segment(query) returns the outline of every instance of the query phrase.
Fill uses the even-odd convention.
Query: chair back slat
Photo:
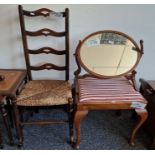
[[[66,66],[59,66],[49,63],[45,63],[45,64],[38,66],[30,66],[30,69],[35,71],[47,69],[47,70],[51,70],[52,69],[61,71],[66,70]]]
[[[49,36],[62,37],[66,35],[66,33],[64,32],[58,32],[50,30],[50,29],[45,28],[37,31],[32,32],[30,31],[26,31],[26,34],[30,36],[42,36],[40,35]]]
[[[46,17],[51,15],[52,17],[52,15],[58,17],[65,17],[66,16],[65,12],[56,12],[52,10],[46,8],[42,8],[34,11],[31,11],[23,10],[23,14],[30,17],[42,16]]]
[[[29,50],[29,53],[32,54],[42,54],[40,53],[51,54],[49,53],[57,55],[62,55],[66,54],[66,50],[57,50],[53,48],[49,47],[45,47],[35,50]]]

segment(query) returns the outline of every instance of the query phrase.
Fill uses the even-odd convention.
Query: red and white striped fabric
[[[79,90],[80,102],[106,102],[104,103],[113,102],[134,102],[132,101],[140,102],[144,102],[144,99],[140,93],[133,88],[133,86],[125,77],[109,79],[98,79],[90,77],[89,77],[82,79],[78,79]]]

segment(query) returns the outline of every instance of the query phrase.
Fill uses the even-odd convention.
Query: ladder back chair
[[[83,118],[87,115],[90,110],[124,110],[128,109],[131,110],[135,110],[140,119],[139,121],[133,129],[130,136],[129,143],[134,144],[135,135],[139,129],[146,119],[148,114],[145,108],[147,102],[142,96],[136,89],[135,76],[136,73],[135,68],[138,64],[143,53],[143,40],[140,41],[140,48],[132,38],[125,34],[121,32],[110,30],[106,30],[93,33],[89,35],[81,41],[79,43],[76,50],[75,56],[78,68],[75,72],[75,106],[76,104],[74,119],[74,127],[76,130],[76,135],[75,148],[79,149],[80,145],[81,133],[80,125]],[[86,73],[85,74],[80,70],[84,69]]]
[[[69,10],[67,7],[64,12],[55,12],[51,10],[46,8],[42,8],[34,11],[30,11],[24,10],[20,4],[18,7],[20,24],[24,51],[25,58],[27,70],[27,78],[28,76],[27,82],[24,87],[16,98],[13,102],[13,106],[15,115],[15,121],[16,125],[17,135],[19,141],[18,145],[21,146],[23,145],[23,139],[22,126],[28,124],[41,124],[39,125],[47,124],[51,124],[69,122],[69,126],[70,138],[71,140],[72,130],[71,114],[72,104],[72,96],[71,87],[69,83]],[[20,109],[27,108],[33,108],[50,107],[63,107],[67,107],[68,116],[68,120],[42,120],[32,121],[28,120],[28,121],[24,120],[21,114]],[[44,17],[47,19],[56,21],[58,19],[63,20],[64,27],[65,31],[54,31],[53,29],[45,28],[33,31],[28,30],[26,26],[26,20],[31,18],[32,20],[38,17],[42,19]],[[64,44],[65,49],[61,50],[58,50],[54,48],[47,46],[40,47],[36,49],[30,49],[30,38],[36,38],[40,36],[49,39],[52,37],[56,38],[64,38]],[[35,56],[40,55],[42,56],[41,61],[47,55],[53,54],[59,56],[64,56],[65,60],[64,65],[58,65],[50,62],[44,63],[38,66],[32,64],[31,55]],[[65,74],[64,80],[60,80],[54,79],[50,77],[50,75],[48,79],[34,79],[32,73],[36,71],[41,71],[44,70],[55,70],[61,72],[63,71]],[[33,40],[31,40],[31,41],[33,45]],[[37,44],[38,46],[41,44]],[[62,43],[63,45],[63,42],[59,42]]]

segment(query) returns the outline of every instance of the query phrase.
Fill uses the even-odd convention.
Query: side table
[[[147,107],[146,107],[148,111],[148,118],[145,123],[144,126],[144,128],[147,132],[152,138],[153,139],[150,149],[155,149],[155,80],[148,80],[140,79],[141,84],[140,89],[141,94],[145,97],[148,102]]]
[[[21,90],[24,83],[27,78],[26,70],[16,69],[0,69],[0,76],[1,74],[4,78],[4,80],[0,81],[0,96],[4,97],[8,100],[7,103],[8,104],[12,104],[13,100],[17,99],[16,98],[17,92],[18,94],[20,90]],[[10,142],[11,143],[13,143],[13,140],[11,130],[9,124],[8,126],[8,122],[6,119],[7,129]],[[5,113],[4,108],[4,104],[1,104],[1,112],[4,113]],[[12,108],[8,108],[11,110],[9,113],[13,114],[12,113]],[[11,116],[12,118],[12,115]]]

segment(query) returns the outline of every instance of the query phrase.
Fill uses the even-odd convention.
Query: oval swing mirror
[[[117,76],[124,75],[130,72],[135,68],[139,61],[142,54],[138,46],[132,38],[131,38],[127,35],[121,32],[115,31],[108,30],[104,31],[100,31],[92,34],[87,37],[81,42],[79,47],[78,50],[78,60],[81,66],[89,73],[99,77],[113,77]]]

